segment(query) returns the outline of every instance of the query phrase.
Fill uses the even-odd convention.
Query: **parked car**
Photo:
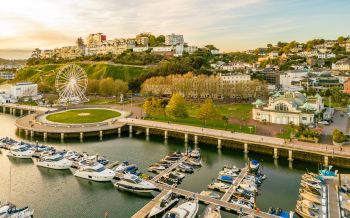
[[[331,124],[329,122],[324,120],[325,121],[319,121],[318,124],[327,125]]]

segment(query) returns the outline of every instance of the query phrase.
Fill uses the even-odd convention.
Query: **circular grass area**
[[[69,110],[64,112],[60,112],[48,115],[46,118],[49,121],[59,123],[72,124],[91,123],[95,123],[104,121],[109,119],[118,117],[121,115],[119,112],[111,110],[103,109],[72,109],[74,110]]]

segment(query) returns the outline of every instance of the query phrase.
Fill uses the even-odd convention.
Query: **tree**
[[[333,141],[337,143],[342,143],[346,141],[347,139],[347,138],[344,134],[344,133],[337,129],[334,129],[333,134]]]
[[[151,98],[149,98],[144,102],[143,107],[144,110],[147,115],[147,116],[152,117],[150,116],[162,114],[164,113],[164,106],[162,105],[162,101],[161,99],[157,99],[153,97]]]
[[[84,47],[84,41],[82,37],[78,37],[80,38],[77,38],[76,43],[77,47],[81,48]]]
[[[99,93],[103,96],[112,96],[114,92],[114,80],[111,78],[105,78],[107,79],[103,79],[100,81],[99,88]]]
[[[117,101],[118,99],[119,98],[121,94],[123,94],[127,93],[128,89],[128,83],[124,81],[117,79],[114,81],[113,88],[113,95],[115,95]]]
[[[224,121],[225,125],[225,130],[227,130],[228,122],[229,122],[229,118],[226,116],[222,116],[222,120]]]
[[[165,109],[165,112],[168,117],[172,119],[175,119],[179,117],[187,117],[188,115],[185,105],[185,101],[183,97],[180,94],[176,93],[174,94],[173,94],[168,104]]]
[[[212,99],[206,99],[204,103],[202,104],[201,105],[199,109],[197,114],[197,118],[204,121],[204,126],[206,126],[208,120],[210,120],[214,119],[218,116],[218,112],[215,107],[213,103]]]
[[[345,42],[345,38],[342,36],[340,36],[340,38],[339,36],[337,40],[339,44],[343,44]]]
[[[89,79],[88,81],[87,92],[88,94],[92,94],[97,95],[99,93],[99,89],[100,81],[95,79]]]

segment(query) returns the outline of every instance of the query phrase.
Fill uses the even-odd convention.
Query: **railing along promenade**
[[[184,134],[185,141],[188,141],[188,134],[194,135],[194,141],[198,140],[198,136],[202,136],[212,138],[216,138],[218,141],[218,147],[221,147],[221,140],[226,140],[238,142],[243,143],[245,152],[248,152],[248,144],[264,145],[265,146],[276,149],[285,149],[289,151],[289,157],[288,159],[292,160],[291,152],[296,151],[321,155],[325,157],[325,165],[328,165],[328,156],[343,158],[350,158],[350,152],[347,150],[340,149],[335,146],[331,145],[317,143],[304,143],[290,142],[284,139],[274,137],[264,136],[252,134],[233,132],[222,130],[204,128],[192,126],[178,124],[158,122],[156,121],[145,120],[129,118],[119,119],[119,122],[124,123],[129,126],[131,133],[133,126],[141,127],[146,129],[146,134],[149,134],[149,129],[156,129],[164,131],[164,135],[167,139],[168,132],[175,132]]]

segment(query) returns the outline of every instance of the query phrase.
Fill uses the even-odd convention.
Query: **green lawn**
[[[225,127],[225,122],[222,120],[209,120],[211,121],[207,121],[207,125],[205,126],[206,128],[219,129],[237,132],[254,133],[255,133],[255,127],[250,125],[251,129],[248,126],[236,124],[228,124],[226,128]],[[178,118],[175,120],[170,120],[171,123],[174,123],[188,125],[193,126],[204,127],[204,122],[194,117],[188,117],[186,118]],[[148,118],[146,119],[153,120],[163,122],[168,122],[169,118],[163,115],[159,115],[157,116],[153,116],[152,118]]]
[[[206,128],[219,129],[237,132],[252,133],[256,132],[255,126],[243,125],[243,120],[249,119],[251,116],[252,105],[248,104],[222,104],[220,105],[216,105],[219,115],[217,119],[207,121]],[[193,103],[187,102],[186,107],[189,117],[185,118],[178,118],[175,120],[170,120],[170,122],[180,124],[188,125],[193,126],[204,127],[204,121],[197,118],[197,114],[200,104],[198,103]],[[233,118],[242,119],[242,125],[238,124],[228,124],[226,127],[226,123],[222,120],[222,116],[225,116],[229,118]],[[168,122],[169,118],[164,115],[151,116],[145,119],[158,121],[163,122]]]
[[[293,128],[288,125],[289,126],[284,127],[284,128],[281,133],[278,133],[277,136],[278,138],[289,139],[291,138],[291,135],[294,130]]]
[[[221,105],[216,105],[216,109],[217,108],[220,115],[223,116],[241,119],[244,120],[251,118],[251,113],[253,105],[249,104],[219,104]],[[190,116],[195,117],[200,106],[200,104],[196,103],[188,103],[187,106],[187,112],[188,110]]]
[[[47,116],[47,120],[54,122],[70,124],[87,123],[92,123],[101,122],[111,118],[118,117],[121,115],[119,112],[110,110],[102,109],[78,109],[76,110],[71,110],[64,112],[53,114]]]
[[[113,99],[99,98],[93,99],[95,98],[90,98],[89,101],[84,103],[85,104],[95,105],[112,104],[118,104],[117,100],[114,97]]]

